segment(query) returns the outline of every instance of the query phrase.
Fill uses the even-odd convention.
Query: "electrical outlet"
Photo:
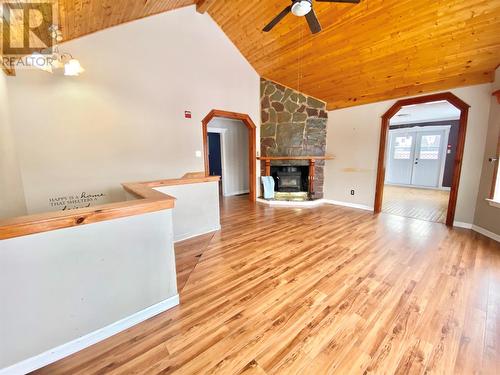
[[[350,194],[354,196],[355,194],[355,190],[351,190],[350,193]]]

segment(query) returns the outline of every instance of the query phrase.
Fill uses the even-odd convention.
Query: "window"
[[[441,135],[423,135],[421,138],[420,150],[419,159],[424,160],[439,160],[439,154],[441,139]]]
[[[413,136],[397,136],[399,137],[395,137],[394,158],[394,159],[399,160],[406,160],[410,159],[411,155],[412,146],[413,140]]]

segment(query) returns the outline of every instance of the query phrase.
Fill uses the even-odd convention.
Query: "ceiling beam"
[[[215,2],[217,0],[198,0],[196,4],[196,9],[198,13],[202,14],[206,12]]]

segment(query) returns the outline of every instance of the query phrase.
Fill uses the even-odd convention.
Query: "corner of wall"
[[[0,73],[0,168],[0,218],[6,218],[20,216],[26,214],[26,204],[23,185],[20,168],[17,156],[12,127],[10,119],[7,90],[7,79],[16,79],[11,77],[7,78],[3,73]]]
[[[488,128],[485,143],[485,152],[483,158],[483,164],[480,178],[473,223],[475,227],[487,232],[500,236],[500,220],[497,219],[500,217],[500,209],[489,204],[486,200],[489,196],[491,187],[493,180],[494,169],[498,168],[498,164],[489,162],[489,158],[496,155],[499,142],[500,142],[500,105],[497,101],[496,97],[492,96],[490,102]],[[500,88],[500,66],[495,73],[495,80],[491,86],[491,93]]]

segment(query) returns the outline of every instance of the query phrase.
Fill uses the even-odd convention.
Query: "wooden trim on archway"
[[[467,125],[469,105],[450,92],[429,95],[400,100],[395,103],[382,117],[377,174],[374,208],[375,213],[379,213],[382,211],[383,195],[386,167],[386,149],[390,120],[402,107],[409,105],[413,105],[445,100],[461,111],[459,123],[459,129],[456,153],[454,164],[452,184],[451,187],[446,221],[446,225],[452,227],[454,221],[462,164]]]
[[[249,197],[250,201],[255,202],[256,200],[256,127],[249,115],[245,114],[214,109],[209,112],[202,121],[203,140],[204,158],[204,165],[205,175],[209,177],[209,170],[208,147],[207,142],[208,128],[208,124],[212,119],[217,117],[242,121],[248,130],[249,140]]]

